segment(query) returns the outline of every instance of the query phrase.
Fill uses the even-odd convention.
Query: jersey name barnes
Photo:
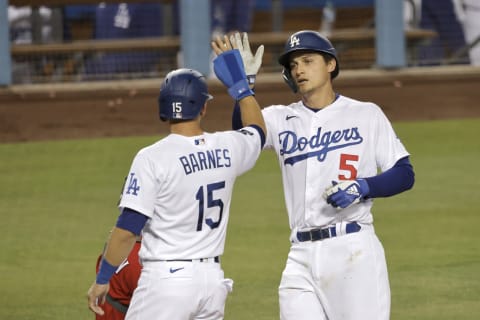
[[[284,155],[284,164],[288,164],[293,165],[297,162],[304,160],[311,157],[317,157],[320,162],[324,161],[329,151],[330,151],[362,143],[363,139],[357,127],[350,128],[339,130],[323,132],[321,127],[319,127],[316,134],[310,137],[297,136],[295,132],[287,130],[279,133],[280,155]],[[295,155],[290,157],[285,157],[288,155],[300,152],[306,149],[310,152]]]
[[[199,171],[224,167],[231,167],[231,162],[230,151],[227,149],[211,149],[213,150],[200,151],[183,156],[182,155],[179,159],[183,167],[185,174],[188,175]]]

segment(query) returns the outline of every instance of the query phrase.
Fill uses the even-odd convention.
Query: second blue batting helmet
[[[190,120],[196,118],[200,113],[206,101],[212,98],[208,91],[207,84],[204,76],[199,72],[195,70],[182,68],[169,72],[165,77],[160,89],[160,94],[158,100],[160,119],[164,121],[167,120]]]
[[[296,51],[303,50],[308,50],[327,54],[331,56],[335,59],[336,63],[336,67],[331,74],[332,79],[338,75],[339,71],[339,65],[336,50],[328,39],[323,36],[318,32],[310,30],[303,30],[292,34],[285,44],[284,51],[281,55],[278,60],[281,65],[289,72],[290,70],[290,64],[289,57],[291,53]]]

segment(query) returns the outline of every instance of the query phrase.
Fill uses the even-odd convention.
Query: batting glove
[[[254,93],[249,87],[249,86],[240,54],[238,49],[225,51],[216,57],[213,62],[214,71],[217,77],[228,89],[228,93],[237,101],[254,94]]]
[[[243,33],[243,40],[240,33],[236,32],[235,34],[230,36],[230,41],[234,47],[238,49],[240,52],[249,84],[252,85],[255,83],[256,75],[262,63],[262,59],[264,51],[264,46],[260,45],[257,49],[255,55],[253,55],[250,46],[247,33]]]
[[[326,189],[322,196],[326,199],[327,203],[338,209],[344,209],[365,199],[369,192],[369,187],[367,182],[363,179],[359,179],[355,180],[343,181],[339,183],[332,181],[332,186]]]

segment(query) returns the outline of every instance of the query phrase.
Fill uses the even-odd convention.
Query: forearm
[[[256,99],[252,96],[247,96],[238,102],[240,107],[241,119],[243,126],[256,125],[262,129],[265,134],[266,132],[266,128],[261,111],[260,107]]]
[[[134,245],[136,241],[136,235],[129,231],[116,227],[115,226],[107,243],[104,255],[104,259],[110,264],[114,266],[119,266],[128,256]]]

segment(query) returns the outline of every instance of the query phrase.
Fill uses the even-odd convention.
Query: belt
[[[168,262],[175,262],[179,261],[184,262],[211,262],[220,263],[220,257],[218,256],[211,258],[189,259],[183,259],[165,260]]]
[[[118,311],[124,314],[126,314],[127,311],[129,306],[121,303],[115,299],[108,293],[107,293],[106,297],[106,301],[114,308]]]
[[[302,242],[307,241],[315,241],[335,237],[337,236],[336,225],[331,227],[313,229],[308,231],[297,232],[297,237],[298,241]],[[346,228],[345,232],[348,234],[353,233],[360,231],[361,227],[357,222],[351,222],[346,224]]]

